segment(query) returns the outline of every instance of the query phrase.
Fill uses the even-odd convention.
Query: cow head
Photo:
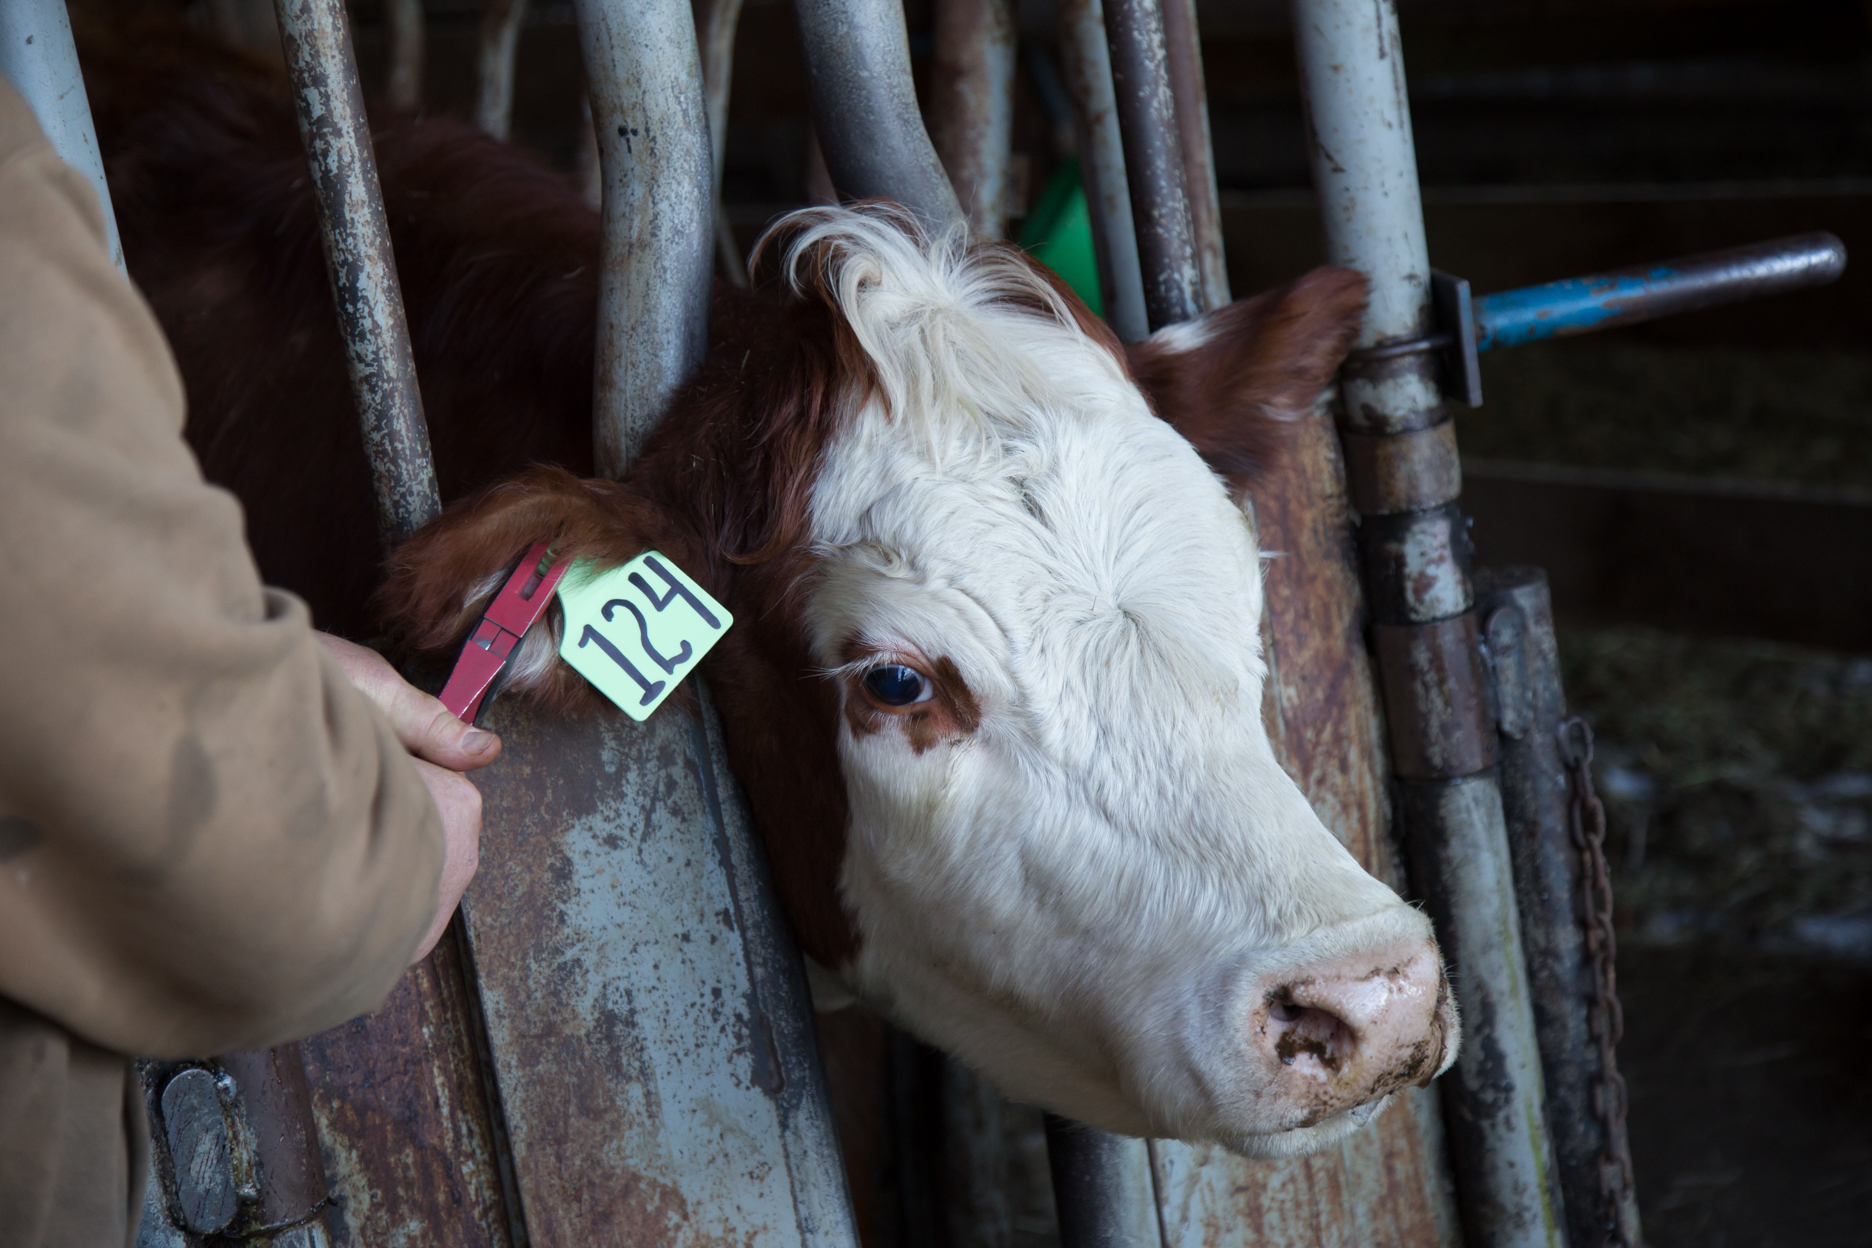
[[[1013,250],[928,237],[895,210],[875,206],[799,212],[779,227],[782,278],[765,297],[718,311],[712,356],[623,483],[594,482],[542,469],[458,505],[396,553],[384,600],[388,618],[418,645],[448,654],[516,558],[534,540],[613,566],[655,545],[709,586],[740,620],[706,664],[734,762],[770,851],[783,903],[817,967],[909,1029],[983,1071],[1010,1095],[1119,1133],[1213,1140],[1258,1157],[1304,1153],[1357,1127],[1397,1088],[1426,1082],[1455,1059],[1457,1025],[1428,921],[1358,866],[1279,766],[1262,722],[1261,581],[1256,539],[1221,475],[1251,470],[1284,425],[1309,409],[1343,356],[1363,310],[1363,280],[1335,269],[1152,338],[1130,358],[1084,307]],[[594,697],[556,657],[556,621],[518,652],[507,691],[570,707]]]

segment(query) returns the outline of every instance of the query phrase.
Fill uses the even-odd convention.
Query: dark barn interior
[[[1872,189],[1872,9],[1857,0],[1399,0],[1432,262],[1483,292],[1820,229],[1839,235],[1853,260],[1836,285],[1483,357],[1483,406],[1458,412],[1466,507],[1483,565],[1539,564],[1551,575],[1569,704],[1597,730],[1596,783],[1610,810],[1630,1132],[1646,1238],[1655,1247],[1872,1244],[1872,804]],[[931,1054],[848,1014],[822,1024],[830,1064],[866,1070],[885,1112],[913,1121],[966,1101],[980,1114],[968,1138],[1001,1142],[970,1155],[893,1155],[879,1117],[848,1106],[848,1152],[870,1150],[857,1195],[871,1243],[909,1248],[966,1242],[979,1223],[1014,1245],[1057,1243],[1038,1115],[974,1088]],[[1281,0],[1206,0],[1198,8],[1231,285],[1241,295],[1287,280],[1322,261],[1286,6]],[[743,251],[768,220],[814,196],[805,78],[787,3],[749,0],[738,34],[723,193]],[[582,168],[578,41],[568,0],[534,0],[519,45],[513,138],[574,178]],[[1050,0],[1022,0],[1014,169],[1018,218],[1071,154],[1072,128],[1060,102]],[[422,108],[472,116],[479,0],[427,0]],[[365,83],[385,82],[388,39],[380,6],[351,6]],[[927,77],[930,41],[927,0],[908,0],[913,63]],[[941,1212],[954,1185],[992,1197],[965,1215]],[[988,1177],[966,1184],[955,1173],[965,1160]]]

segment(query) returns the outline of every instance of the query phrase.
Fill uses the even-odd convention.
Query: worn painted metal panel
[[[897,0],[797,0],[795,7],[807,67],[813,124],[833,183],[840,194],[853,198],[887,197],[907,206],[932,228],[944,228],[963,218],[963,211],[931,143],[915,98],[903,8]]]
[[[934,11],[934,50],[930,94],[931,138],[969,222],[979,235],[997,239],[1005,234],[1011,188],[1009,178],[1014,101],[1015,17],[1012,0],[937,0]]]
[[[1814,232],[1745,246],[1491,294],[1474,300],[1476,350],[1482,351],[1599,330],[1758,297],[1831,283],[1845,272],[1845,245],[1832,233]]]
[[[336,0],[276,0],[276,11],[293,88],[300,131],[310,167],[334,301],[346,350],[346,363],[377,500],[380,531],[391,546],[440,512],[439,496],[408,333],[346,12]]]
[[[301,1042],[312,1105],[335,1206],[329,1221],[337,1248],[525,1248],[516,1195],[501,1153],[501,1139],[457,930],[451,930],[428,959],[410,970],[377,1012]]]
[[[1141,341],[1149,332],[1138,252],[1101,0],[1056,0],[1056,20],[1067,89],[1074,106],[1080,147],[1082,176],[1092,223],[1108,320],[1123,342]]]
[[[86,178],[98,197],[105,225],[107,250],[120,273],[125,268],[112,203],[64,0],[0,0],[0,74],[24,97],[57,155]]]
[[[766,886],[762,853],[730,793],[718,724],[671,704],[640,726],[616,715],[569,721],[495,706],[486,721],[505,741],[503,757],[481,774],[487,825],[480,870],[464,904],[497,1079],[532,1243],[536,1245],[654,1244],[850,1245],[856,1236],[811,1029],[802,969],[783,922],[755,899]]]

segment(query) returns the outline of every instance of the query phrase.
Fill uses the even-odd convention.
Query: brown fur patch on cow
[[[1272,470],[1290,441],[1299,420],[1306,416],[1343,362],[1359,329],[1367,301],[1368,283],[1360,273],[1344,268],[1318,268],[1282,288],[1235,302],[1202,318],[1203,343],[1191,350],[1178,351],[1158,337],[1128,347],[1131,371],[1158,414],[1187,438],[1212,468],[1243,486]]]

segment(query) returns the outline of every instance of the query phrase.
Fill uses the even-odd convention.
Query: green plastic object
[[[1061,164],[1040,195],[1024,223],[1018,240],[1021,246],[1056,273],[1084,300],[1094,314],[1103,316],[1103,303],[1088,207],[1077,157],[1069,157]]]

